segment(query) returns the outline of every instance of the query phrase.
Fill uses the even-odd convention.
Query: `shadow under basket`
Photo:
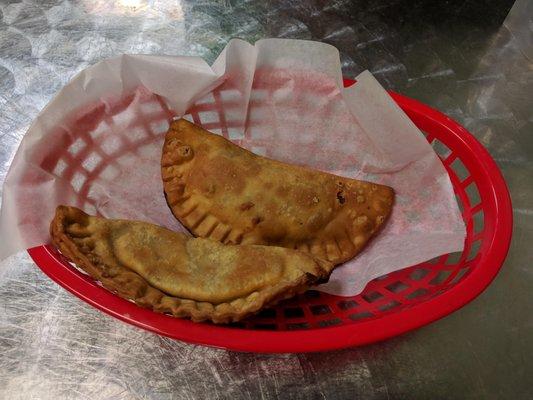
[[[443,114],[416,101],[395,93],[389,93],[392,97],[423,133],[441,159],[450,177],[466,225],[467,235],[463,252],[450,254],[380,277],[369,283],[360,295],[349,297],[339,297],[312,290],[280,304],[240,323],[222,326],[179,319],[144,309],[107,291],[89,277],[75,268],[52,246],[38,246],[27,251],[43,272],[60,285],[89,304],[123,321],[165,336],[193,343],[235,350],[261,352],[299,352],[327,350],[372,343],[404,333],[434,321],[465,305],[483,291],[497,274],[508,251],[512,229],[512,207],[506,184],[496,164],[480,143],[465,129]],[[354,82],[345,80],[346,86]]]

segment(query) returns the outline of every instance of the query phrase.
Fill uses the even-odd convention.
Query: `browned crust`
[[[217,323],[224,323],[237,322],[248,316],[256,313],[266,306],[270,306],[304,291],[311,286],[327,280],[332,269],[331,264],[316,259],[316,275],[309,273],[302,275],[300,279],[289,283],[285,283],[283,287],[273,287],[268,290],[254,292],[246,297],[227,302],[216,304],[175,297],[171,296],[152,286],[140,275],[123,266],[110,272],[109,266],[102,263],[98,256],[91,252],[89,248],[83,248],[74,242],[71,237],[66,231],[66,226],[74,222],[82,223],[90,217],[81,210],[73,207],[59,206],[50,226],[50,232],[53,244],[60,250],[62,254],[106,288],[123,298],[134,301],[137,305],[158,312],[191,319],[196,322],[208,320]]]
[[[239,147],[222,137],[211,133],[181,118],[172,123],[166,135],[161,162],[163,186],[167,203],[174,216],[195,236],[217,240],[227,244],[249,244],[272,245],[298,249],[336,264],[350,260],[363,250],[369,240],[383,228],[390,216],[394,201],[394,191],[389,187],[342,177],[261,157]],[[285,185],[277,183],[280,189],[289,188],[274,195],[263,195],[264,188],[257,188],[257,204],[242,196],[246,183],[259,187],[256,178],[262,167],[276,171],[269,176],[302,177],[301,181],[319,180],[320,184],[310,184],[302,189],[309,189],[308,193],[294,193],[287,195],[290,190],[290,184]],[[275,211],[267,211],[270,202],[284,197],[284,206],[297,208],[307,220],[283,224],[288,218]],[[209,166],[215,153],[220,165],[233,170],[218,174],[223,168]],[[231,192],[226,191],[224,201],[216,197],[219,187],[228,186],[233,188]],[[236,160],[226,164],[222,163],[226,159]],[[318,227],[312,227],[314,217]],[[319,191],[322,196],[314,197]],[[247,175],[239,178],[239,173]],[[254,170],[247,174],[246,169]]]

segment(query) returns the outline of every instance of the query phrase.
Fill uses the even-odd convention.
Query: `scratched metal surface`
[[[520,0],[502,26],[512,2],[508,1],[332,1],[166,1],[125,0],[121,1],[4,1],[0,1],[0,179],[2,183],[19,141],[33,119],[59,88],[81,69],[101,59],[123,52],[201,55],[211,62],[231,37],[239,36],[250,41],[263,37],[284,37],[323,40],[340,48],[345,75],[352,76],[367,68],[387,87],[432,105],[464,124],[489,149],[505,175],[513,197],[515,222],[514,240],[504,268],[489,289],[467,307],[434,324],[398,338],[363,348],[307,355],[254,355],[195,346],[156,336],[113,319],[88,306],[53,283],[36,268],[25,253],[16,255],[0,264],[0,399],[197,399],[300,398],[304,399],[465,398],[473,399],[532,398],[527,378],[533,376],[533,321],[531,312],[533,217],[533,77],[531,31],[532,2]]]

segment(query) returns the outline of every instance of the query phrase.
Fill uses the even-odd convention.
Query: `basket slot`
[[[238,329],[242,329],[246,328],[246,324],[243,322],[233,322],[226,325],[229,327]]]
[[[74,157],[81,151],[86,148],[88,147],[88,145],[83,136],[79,136],[68,148],[68,152]]]
[[[441,257],[439,256],[437,257],[436,257],[432,259],[425,262],[427,264],[437,264],[439,261]]]
[[[300,307],[290,307],[292,308],[288,308],[284,309],[284,316],[287,318],[303,318],[305,314],[304,313],[303,309]]]
[[[267,308],[262,310],[257,314],[257,318],[274,319],[276,316],[276,309],[271,308]]]
[[[164,120],[162,121],[157,121],[151,122],[149,126],[151,128],[147,131],[151,136],[164,134],[168,129],[169,125],[168,121]]]
[[[453,270],[442,270],[437,273],[437,274],[429,283],[432,285],[439,285],[446,281],[453,272]]]
[[[101,163],[103,159],[99,154],[95,152],[96,153],[91,153],[86,159],[82,161],[81,166],[85,172],[86,171],[89,174],[93,172]]]
[[[466,261],[470,261],[474,259],[478,254],[481,247],[481,240],[475,240],[477,241],[473,242],[470,248]]]
[[[373,314],[367,311],[365,311],[363,312],[357,313],[349,315],[349,318],[354,321],[358,321],[362,319],[366,319],[374,316]]]
[[[127,138],[123,136],[115,135],[110,135],[103,139],[103,140],[100,144],[101,149],[106,155],[112,159],[118,155],[125,153],[120,149],[127,149],[131,148],[131,144]]]
[[[480,204],[481,200],[477,186],[475,182],[471,182],[466,188],[465,191],[466,193],[471,207],[473,207]]]
[[[342,322],[343,321],[339,318],[333,318],[335,319],[327,320],[323,320],[318,322],[319,327],[327,327],[331,326],[340,325]]]
[[[65,172],[68,167],[69,164],[62,159],[63,158],[59,158],[58,157],[57,162],[53,168],[53,173],[59,176],[65,176],[66,174]]]
[[[202,124],[208,124],[215,123],[219,126],[218,130],[221,131],[222,127],[220,123],[220,114],[214,111],[203,111],[198,113]]]
[[[118,168],[111,164],[109,164],[104,168],[100,174],[100,178],[105,180],[112,181],[117,178],[120,173],[118,169]]]
[[[383,312],[392,310],[393,309],[403,304],[395,300],[392,301],[383,305],[378,306],[378,309]]]
[[[450,167],[455,173],[461,182],[468,178],[470,175],[470,173],[463,163],[460,158],[455,158],[455,159],[450,165]]]
[[[464,254],[461,252],[456,252],[448,254],[447,258],[445,262],[445,265],[456,265],[460,262],[462,254]]]
[[[438,139],[434,139],[431,141],[429,136],[428,135],[428,140],[431,144],[434,150],[439,156],[442,160],[447,159],[450,155],[452,152],[448,147],[439,140]]]
[[[276,324],[272,324],[256,323],[258,324],[254,324],[254,328],[260,330],[277,330],[277,326]]]
[[[365,294],[363,294],[362,297],[366,302],[371,303],[372,303],[381,299],[385,296],[384,295],[376,291],[373,292]]]
[[[74,174],[71,179],[71,185],[73,188],[75,192],[79,193],[87,179],[86,175],[85,175],[79,171],[75,171]]]
[[[393,293],[399,293],[409,288],[409,285],[401,281],[397,281],[393,283],[386,286],[386,289]]]
[[[310,298],[319,298],[320,296],[320,292],[315,290],[309,290],[304,293],[305,297]]]
[[[95,128],[88,133],[89,137],[94,141],[95,141],[99,140],[100,136],[111,129],[107,122],[103,119]]]
[[[318,305],[314,305],[310,306],[310,309],[313,315],[318,315],[331,314],[332,312],[329,306],[325,304],[322,304]]]
[[[429,270],[428,270],[424,268],[417,268],[411,273],[410,278],[411,280],[415,281],[419,281],[421,280],[429,274]]]
[[[309,329],[310,327],[311,326],[307,323],[305,322],[301,322],[299,323],[288,323],[287,325],[287,329],[290,330],[294,330]]]
[[[352,300],[342,300],[344,301],[340,301],[337,305],[340,310],[345,311],[354,308],[358,306],[358,303]]]
[[[419,288],[417,289],[406,296],[407,299],[412,300],[425,295],[429,292],[429,290],[424,288]]]

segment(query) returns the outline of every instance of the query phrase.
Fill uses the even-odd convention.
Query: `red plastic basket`
[[[451,179],[467,229],[464,252],[444,255],[436,259],[389,274],[370,282],[361,294],[351,297],[342,297],[311,291],[283,303],[241,323],[228,326],[218,326],[206,323],[195,323],[150,311],[118,297],[101,287],[89,277],[70,265],[56,249],[50,246],[38,246],[27,251],[43,272],[60,285],[89,304],[123,321],[165,336],[189,342],[236,350],[262,352],[301,352],[327,350],[365,344],[396,336],[434,321],[465,305],[483,291],[497,274],[508,251],[512,230],[512,207],[506,184],[497,166],[483,146],[465,129],[443,114],[414,100],[391,92],[391,96],[421,130],[439,155]],[[345,80],[346,86],[354,82]]]

